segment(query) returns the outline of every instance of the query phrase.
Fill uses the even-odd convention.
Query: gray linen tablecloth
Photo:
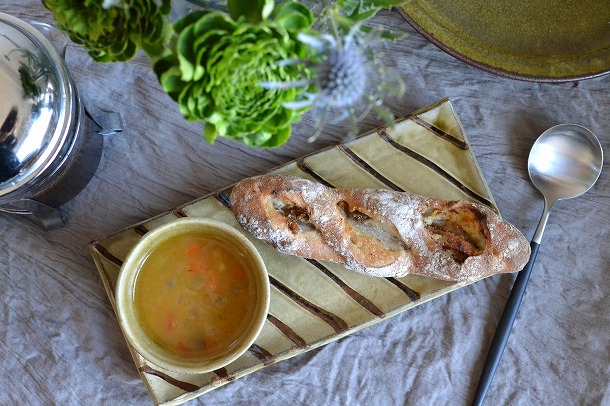
[[[99,169],[87,188],[63,208],[68,218],[65,228],[45,233],[28,221],[4,215],[0,217],[0,404],[149,404],[151,400],[138,375],[88,249],[89,242],[173,208],[251,175],[259,174],[295,158],[341,141],[343,128],[331,125],[313,145],[305,141],[314,120],[309,116],[297,126],[288,144],[274,150],[256,150],[224,139],[210,146],[201,139],[201,125],[184,121],[170,98],[162,92],[145,56],[123,64],[95,64],[80,47],[70,44],[66,60],[82,91],[105,109],[120,110],[127,130],[107,140]],[[328,345],[264,369],[200,397],[192,404],[264,405],[469,405],[492,337],[515,275],[494,276],[456,291]],[[578,199],[558,203],[553,211],[524,301],[487,399],[489,405],[610,405],[610,169],[606,163],[600,180],[592,190]],[[390,107],[399,116],[448,96],[461,120],[502,215],[531,239],[543,207],[542,197],[529,183],[526,165],[530,146],[545,129],[558,123],[575,123],[590,127],[610,154],[610,77],[560,84],[530,83],[503,78],[472,68],[439,50],[414,31],[396,11],[379,14],[378,21],[408,36],[390,47],[385,60],[401,74],[407,85],[407,93]],[[50,15],[37,0],[3,0],[0,11],[20,17],[52,22]],[[380,124],[369,119],[362,124],[365,131]]]

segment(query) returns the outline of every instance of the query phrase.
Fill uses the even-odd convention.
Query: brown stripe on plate
[[[149,231],[145,226],[141,225],[138,225],[133,228],[136,233],[141,236],[144,236]]]
[[[286,296],[292,300],[297,304],[311,313],[315,315],[327,323],[339,334],[344,332],[349,328],[346,322],[338,316],[330,312],[319,307],[305,299],[277,280],[270,275],[269,278],[271,284]]]
[[[116,265],[116,266],[121,267],[123,263],[123,261],[118,258],[111,253],[104,247],[101,245],[95,242],[94,246],[97,251],[105,258],[109,261]]]
[[[266,366],[270,365],[271,364],[275,361],[275,359],[271,353],[263,348],[253,343],[249,349],[250,353],[251,352]]]
[[[335,283],[348,295],[355,301],[371,313],[381,318],[385,317],[385,313],[378,308],[375,304],[361,294],[356,291],[349,286],[347,284],[318,261],[310,259],[306,260],[313,265],[321,271],[327,276]]]
[[[181,209],[177,208],[173,210],[172,209],[172,213],[177,217],[180,218],[188,217],[186,213],[184,213]]]
[[[138,369],[144,373],[156,376],[162,379],[168,383],[183,390],[187,392],[193,392],[200,389],[200,387],[196,385],[187,382],[181,381],[168,375],[164,373],[154,369],[147,365],[144,365]]]
[[[308,174],[318,182],[329,188],[334,188],[334,186],[327,181],[318,174],[306,163],[305,163],[304,159],[300,159],[297,161],[297,165],[300,170]]]
[[[495,211],[495,208],[489,200],[482,196],[474,192],[432,161],[396,141],[382,129],[379,133],[380,138],[401,152],[431,169],[451,183],[470,197],[482,203],[491,208]]]
[[[337,148],[347,156],[351,160],[374,177],[383,183],[390,188],[395,191],[404,192],[404,190],[386,178],[374,169],[371,166],[355,153],[345,146],[343,145],[338,145]]]
[[[384,278],[393,284],[406,294],[411,300],[412,301],[416,301],[420,299],[421,297],[419,293],[409,287],[405,284],[397,280],[396,278],[392,277],[386,277],[388,278]]]
[[[213,371],[218,377],[227,381],[232,381],[236,379],[233,376],[229,375],[226,369],[227,368],[222,367]]]
[[[287,325],[274,316],[270,314],[267,315],[267,320],[273,324],[277,328],[290,340],[294,343],[300,348],[307,348],[307,342],[297,334]]]
[[[423,127],[433,134],[459,148],[463,150],[468,150],[469,148],[467,143],[444,131],[422,119],[416,116],[411,118],[415,123]]]

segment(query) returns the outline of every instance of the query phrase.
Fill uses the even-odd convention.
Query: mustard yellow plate
[[[459,59],[484,70],[511,78],[531,81],[558,82],[591,78],[610,73],[610,2],[606,0],[577,1],[553,0],[536,1],[526,0],[407,0],[399,11],[414,28],[440,48]]]

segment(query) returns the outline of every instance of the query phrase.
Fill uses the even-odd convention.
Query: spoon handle
[[[481,406],[483,402],[492,380],[507,342],[527,286],[540,245],[538,242],[532,241],[530,258],[524,269],[519,272],[516,278],[494,336],[481,374],[473,403],[473,406]]]

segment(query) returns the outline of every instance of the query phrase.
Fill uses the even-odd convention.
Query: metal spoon
[[[545,202],[543,214],[531,242],[531,256],[525,268],[518,274],[493,339],[480,377],[473,404],[477,406],[482,404],[507,342],[520,305],[535,261],[551,208],[558,200],[574,198],[584,193],[592,187],[601,173],[603,161],[603,152],[600,142],[590,130],[578,125],[563,124],[555,126],[544,132],[533,145],[528,159],[528,170],[530,178],[535,187],[543,194]]]

